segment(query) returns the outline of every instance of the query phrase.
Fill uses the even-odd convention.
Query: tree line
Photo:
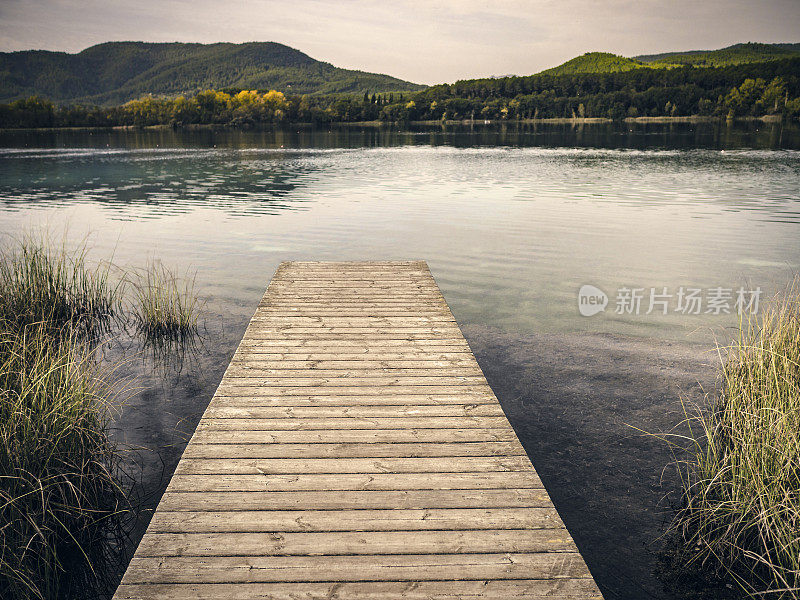
[[[682,67],[670,69],[641,68],[626,72],[559,75],[538,75],[461,81],[433,86],[420,92],[347,95],[287,95],[278,91],[235,90],[207,90],[190,97],[170,98],[147,96],[116,106],[57,105],[47,99],[32,97],[0,105],[0,127],[130,126],[212,124],[247,126],[265,123],[298,122],[324,123],[337,122],[489,119],[506,120],[549,118],[581,118],[670,117],[695,115],[725,117],[783,115],[789,118],[800,118],[800,58],[713,68]]]
[[[403,99],[403,94],[385,94],[302,96],[289,96],[274,90],[263,92],[252,90],[233,91],[207,90],[190,97],[180,96],[173,98],[146,96],[118,106],[96,106],[74,105],[59,106],[47,99],[35,96],[0,105],[0,128],[29,127],[94,127],[167,125],[175,127],[197,124],[215,124],[245,127],[263,123],[298,122],[312,122],[317,123],[370,121],[382,118],[383,108]]]
[[[782,114],[792,117],[800,116],[800,58],[718,67],[640,68],[624,72],[557,75],[540,74],[524,77],[509,77],[494,79],[478,79],[434,86],[413,95],[412,105],[391,107],[394,112],[389,118],[430,119],[504,119],[595,117],[616,119],[643,116],[734,116]]]

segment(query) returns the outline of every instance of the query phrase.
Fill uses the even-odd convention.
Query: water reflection
[[[728,150],[654,150],[570,148],[451,148],[425,145],[353,150],[271,150],[267,149],[123,150],[81,149],[0,151],[0,202],[8,211],[91,203],[112,211],[111,219],[132,220],[188,213],[198,208],[222,210],[229,216],[276,215],[283,211],[308,209],[307,203],[318,199],[330,180],[340,184],[329,191],[336,195],[349,191],[393,201],[414,188],[429,195],[471,199],[480,194],[518,201],[557,199],[564,203],[609,203],[616,207],[645,208],[658,205],[680,207],[697,219],[716,215],[709,205],[719,205],[725,211],[756,210],[765,221],[797,222],[800,153],[793,151]]]
[[[382,147],[402,145],[452,145],[458,147],[491,146],[521,146],[662,149],[710,148],[717,149],[749,148],[754,149],[800,149],[800,129],[794,124],[755,121],[737,122],[713,122],[691,123],[548,123],[450,124],[398,126],[319,125],[289,125],[285,127],[245,130],[224,128],[164,129],[0,131],[0,147],[15,148],[68,148],[72,147],[144,149],[161,148],[225,148],[234,149],[263,148],[308,148],[325,149]]]
[[[318,169],[313,163],[292,155],[214,150],[176,151],[152,149],[148,151],[98,150],[71,149],[58,151],[0,152],[0,200],[9,209],[34,206],[49,207],[67,203],[96,203],[119,214],[114,219],[153,218],[163,215],[186,213],[201,205],[208,208],[223,208],[234,214],[272,214],[288,208],[300,209],[303,199],[295,191],[311,178]]]

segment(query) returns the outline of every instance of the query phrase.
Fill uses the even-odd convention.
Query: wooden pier
[[[602,598],[594,581],[466,343],[425,262],[283,263],[278,269],[188,446],[116,593],[115,600],[381,599],[546,598],[580,599]]]

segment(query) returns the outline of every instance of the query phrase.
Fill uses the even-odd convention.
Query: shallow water
[[[665,446],[637,431],[667,431],[681,419],[679,397],[700,398],[699,382],[713,386],[715,356],[706,352],[736,324],[735,292],[762,289],[762,299],[785,287],[800,266],[800,133],[797,128],[752,123],[732,126],[715,124],[486,127],[400,131],[358,128],[252,131],[0,132],[0,232],[6,236],[40,226],[77,240],[88,234],[93,254],[135,268],[155,256],[179,271],[194,270],[204,303],[202,344],[181,363],[155,363],[135,342],[113,349],[113,359],[126,359],[121,371],[135,378],[137,389],[117,418],[117,438],[137,449],[152,507],[215,388],[274,269],[283,260],[425,259],[513,424],[607,598],[672,598],[654,573],[654,544],[665,516],[662,498],[676,485]],[[609,295],[607,310],[591,317],[579,316],[577,293],[582,284],[592,284]],[[705,303],[699,315],[675,312],[679,289],[698,288]],[[618,289],[642,288],[641,310],[616,315]],[[729,314],[706,313],[712,288],[730,289]],[[650,287],[659,295],[666,286],[667,315],[658,302],[648,315]]]

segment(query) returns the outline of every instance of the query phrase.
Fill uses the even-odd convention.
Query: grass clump
[[[178,278],[174,273],[160,262],[152,261],[134,282],[134,312],[138,328],[148,340],[158,339],[181,340],[197,333],[199,302],[194,290],[194,278]]]
[[[89,267],[85,244],[70,252],[63,244],[58,248],[48,239],[27,235],[16,243],[0,250],[0,316],[4,323],[4,328],[20,330],[31,324],[47,327],[53,334],[57,331],[75,331],[85,334],[95,334],[104,328],[118,309],[120,297],[120,285],[111,283],[108,264]]]
[[[758,318],[753,316],[741,322],[738,338],[723,357],[721,385],[714,401],[689,421],[691,445],[688,459],[680,465],[684,482],[682,504],[670,528],[679,541],[680,559],[684,565],[697,567],[733,582],[753,597],[800,597],[800,299],[796,283],[785,297],[775,302]]]

